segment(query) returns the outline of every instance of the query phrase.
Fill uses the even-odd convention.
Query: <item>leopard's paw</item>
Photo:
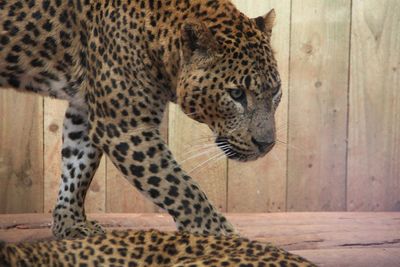
[[[233,226],[223,215],[217,212],[215,212],[207,215],[206,219],[199,217],[195,217],[194,219],[190,218],[183,218],[183,220],[175,219],[178,230],[181,231],[189,232],[197,234],[202,234],[225,235],[230,236],[234,235],[238,235]]]
[[[57,232],[55,232],[53,228],[53,233],[57,238],[64,239],[71,239],[80,238],[98,235],[103,235],[105,234],[105,230],[101,227],[99,223],[95,221],[86,221],[84,222],[80,222],[75,224],[70,227],[63,229]]]
[[[220,230],[223,235],[238,235],[237,231],[235,229],[231,223],[222,215],[221,215],[219,219],[220,221]]]
[[[91,229],[91,235],[104,235],[106,233],[104,229],[102,227],[98,222],[93,220],[94,221],[86,221],[87,226]]]

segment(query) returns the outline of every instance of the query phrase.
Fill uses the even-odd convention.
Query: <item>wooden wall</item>
[[[375,0],[236,0],[237,7],[250,16],[262,15],[274,6],[277,14],[277,22],[274,30],[273,41],[283,82],[284,94],[277,116],[280,144],[263,159],[250,163],[239,163],[218,157],[218,150],[207,145],[212,143],[209,129],[184,117],[177,106],[171,105],[164,126],[163,133],[175,155],[202,186],[212,200],[221,210],[231,212],[320,211],[400,211],[400,1],[394,0],[379,1]],[[50,212],[54,205],[58,189],[62,119],[66,106],[64,102],[1,90],[0,95],[0,213]],[[88,212],[153,212],[158,210],[125,181],[107,160],[103,160],[88,195],[87,208]]]

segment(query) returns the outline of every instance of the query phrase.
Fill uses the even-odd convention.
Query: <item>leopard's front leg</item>
[[[187,230],[191,232],[205,234],[209,233],[218,234],[227,234],[235,232],[232,226],[224,216],[217,211],[207,198],[205,194],[199,187],[197,183],[181,169],[168,148],[160,136],[157,126],[143,124],[131,129],[123,129],[116,125],[128,125],[123,123],[102,124],[101,123],[94,132],[93,139],[98,141],[102,148],[109,156],[114,164],[124,175],[128,181],[160,207],[166,210],[174,219],[179,230]]]

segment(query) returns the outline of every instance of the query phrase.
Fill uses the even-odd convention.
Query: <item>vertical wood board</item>
[[[37,96],[17,93],[14,91],[6,89],[1,89],[0,94],[0,213],[16,213],[43,212],[43,109],[43,99]]]
[[[349,130],[348,181],[348,209],[352,211],[400,211],[400,2],[395,0],[381,1],[365,0],[367,1],[354,0],[353,5],[351,55],[351,68]]]
[[[377,1],[373,0],[281,0],[233,0],[239,10],[251,17],[261,16],[274,7],[277,15],[273,31],[272,42],[282,80],[283,98],[277,113],[278,144],[267,156],[254,162],[242,163],[227,161],[225,157],[212,158],[221,151],[216,147],[210,130],[188,118],[173,104],[160,128],[165,140],[169,142],[175,157],[200,185],[220,210],[234,212],[317,211],[349,210],[354,211],[400,211],[400,2],[396,0]],[[55,204],[59,188],[61,159],[61,135],[63,119],[67,102],[0,89],[0,213],[51,212]],[[89,190],[86,206],[86,212],[152,212],[160,210],[142,195],[120,175],[111,162],[104,158]]]
[[[346,155],[348,87],[350,12],[351,2],[346,0],[324,1],[316,0],[292,1],[291,53],[289,113],[289,138],[287,211],[318,211],[345,210],[346,206],[345,198],[346,194]]]

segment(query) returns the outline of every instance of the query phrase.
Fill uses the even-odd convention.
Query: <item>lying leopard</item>
[[[192,234],[185,232],[131,231],[115,231],[108,233],[104,236],[87,237],[83,239],[67,240],[62,240],[47,242],[28,243],[0,245],[0,266],[11,266],[133,266],[137,267],[144,266],[164,267],[171,266],[177,267],[216,266],[236,266],[259,267],[266,266],[270,267],[287,266],[293,267],[300,266],[315,266],[314,264],[300,257],[268,244],[253,241],[235,236],[221,236]]]
[[[227,0],[138,0],[134,1],[76,0],[40,0],[12,1],[0,0],[0,87],[63,99],[69,102],[63,127],[62,164],[61,184],[53,216],[53,234],[61,239],[104,233],[96,222],[86,220],[84,208],[85,195],[104,152],[128,181],[160,207],[172,215],[179,229],[202,234],[228,234],[234,232],[232,225],[216,210],[196,183],[181,168],[160,136],[159,127],[167,102],[176,102],[188,116],[209,126],[215,135],[215,142],[225,153],[228,158],[243,161],[253,160],[263,156],[271,150],[275,143],[275,111],[281,98],[281,85],[276,63],[270,44],[275,13],[272,9],[266,16],[250,19],[240,12]]]

